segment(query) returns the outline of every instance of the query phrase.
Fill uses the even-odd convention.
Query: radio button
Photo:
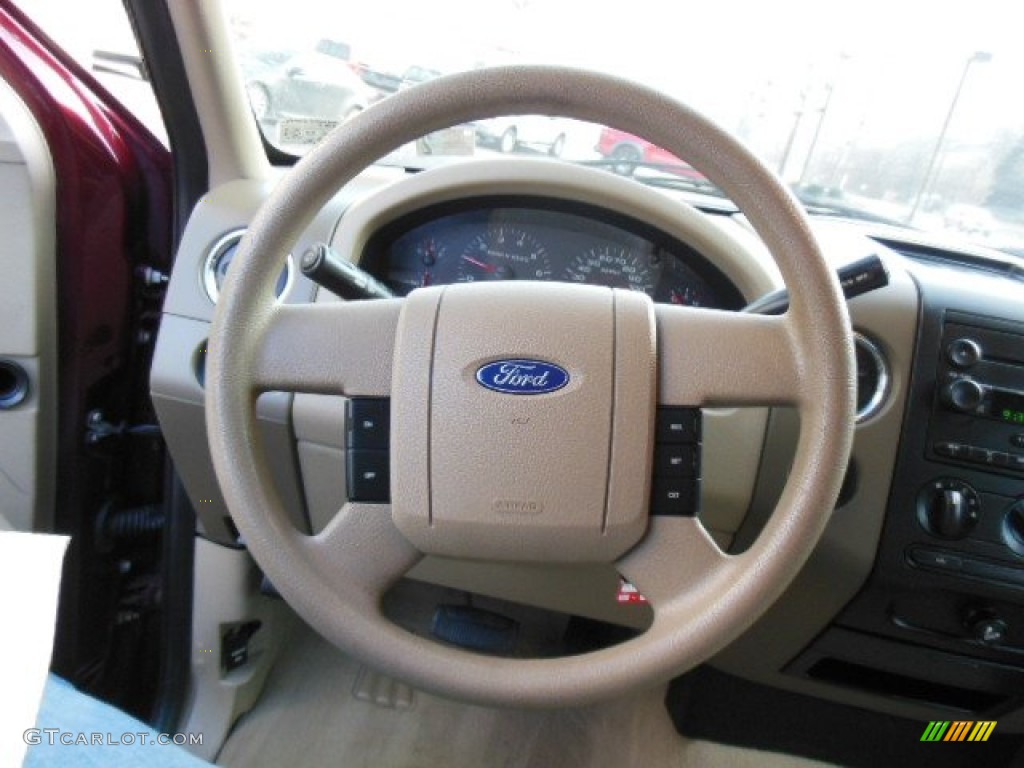
[[[968,458],[972,463],[987,464],[992,464],[992,453],[989,451],[983,448],[971,446],[968,452]]]
[[[981,359],[981,347],[974,341],[967,338],[958,338],[950,343],[947,348],[947,357],[950,363],[955,366],[961,368],[968,368],[976,364]]]

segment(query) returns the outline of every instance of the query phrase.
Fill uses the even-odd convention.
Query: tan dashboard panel
[[[852,300],[849,304],[853,328],[877,343],[888,361],[891,378],[889,394],[879,412],[856,428],[852,455],[860,480],[850,501],[835,511],[813,555],[787,591],[762,619],[713,660],[714,665],[728,672],[766,684],[854,704],[871,702],[871,706],[912,717],[921,716],[921,708],[890,702],[783,674],[781,670],[832,621],[862,586],[873,565],[882,528],[905,407],[917,327],[919,299],[916,286],[901,264],[902,258],[890,253],[884,256],[890,272],[890,285]],[[766,457],[748,524],[755,529],[772,508],[786,470],[797,430],[795,415],[781,411],[774,416],[768,433]],[[824,236],[823,245],[841,253],[844,244]],[[741,528],[739,541],[749,540],[750,532]],[[855,238],[857,248],[867,247],[862,238]]]

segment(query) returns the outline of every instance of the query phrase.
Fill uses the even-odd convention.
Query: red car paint
[[[104,403],[110,420],[139,417],[136,411],[148,405],[147,357],[150,348],[138,344],[133,331],[143,313],[151,312],[153,300],[140,298],[138,267],[148,265],[167,273],[172,258],[172,166],[169,152],[88,73],[7,0],[0,0],[0,75],[16,90],[36,119],[47,141],[56,173],[58,340],[58,445],[56,491],[57,530],[71,532],[76,522],[94,520],[99,499],[110,490],[100,487],[112,471],[124,473],[131,460],[125,460],[113,471],[110,456],[97,456],[84,447],[87,411]],[[76,577],[66,580],[57,635],[71,635],[56,645],[55,669],[73,679],[101,651],[91,627],[112,575],[105,572],[86,573],[89,583],[81,585],[81,564],[92,543],[89,529],[77,529],[64,567]]]
[[[632,161],[663,166],[661,170],[699,182],[707,182],[706,177],[691,166],[666,150],[638,136],[622,131],[606,127],[602,129],[596,150],[606,159],[619,159],[618,153],[623,153],[625,148],[629,150]],[[624,164],[629,161],[623,159]]]

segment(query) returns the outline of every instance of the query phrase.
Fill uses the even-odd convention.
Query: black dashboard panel
[[[359,264],[401,296],[420,286],[489,280],[531,280],[575,282],[644,291],[656,301],[722,309],[739,309],[745,304],[738,290],[716,267],[692,248],[669,235],[633,219],[603,208],[543,198],[502,196],[453,201],[424,208],[386,225],[369,239]]]

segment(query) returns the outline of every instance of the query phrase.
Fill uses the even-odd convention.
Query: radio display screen
[[[1014,424],[1024,425],[1024,393],[1018,393],[1001,390],[993,390],[991,399],[992,415],[1002,421]]]

